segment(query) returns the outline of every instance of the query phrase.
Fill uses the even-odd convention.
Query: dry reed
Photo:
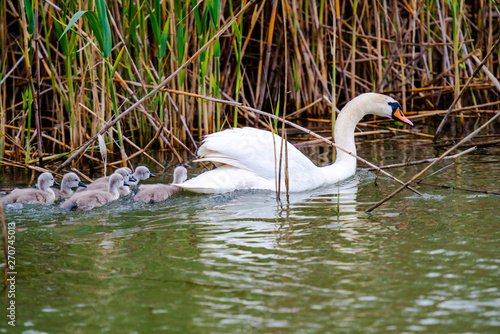
[[[124,164],[136,153],[148,153],[140,148],[168,149],[181,161],[180,149],[192,151],[201,136],[229,126],[265,125],[250,109],[221,104],[198,96],[208,96],[241,102],[243,106],[263,110],[273,110],[278,105],[277,113],[298,124],[328,130],[332,136],[336,107],[362,92],[375,91],[390,94],[401,101],[406,112],[418,117],[416,132],[422,132],[420,125],[434,125],[443,120],[443,110],[447,110],[443,127],[447,136],[462,137],[472,128],[498,113],[500,67],[499,62],[500,14],[497,2],[482,0],[463,1],[427,0],[402,1],[338,0],[308,2],[292,1],[239,2],[214,0],[182,2],[174,0],[71,1],[65,2],[0,0],[0,160],[15,161],[22,165],[36,164],[54,170],[65,162],[80,165],[99,151],[89,145],[99,132],[105,135],[111,160]],[[73,15],[82,9],[95,13],[103,30],[99,32],[85,14],[64,34]],[[76,151],[79,160],[67,160]],[[388,132],[384,125],[378,133]],[[111,126],[115,131],[102,130]]]

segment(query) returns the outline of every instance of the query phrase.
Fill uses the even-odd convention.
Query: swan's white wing
[[[198,153],[200,157],[200,161],[212,161],[218,164],[229,165],[239,169],[250,171],[259,176],[268,179],[275,179],[279,164],[280,154],[282,143],[282,138],[270,132],[253,128],[234,128],[208,135],[204,138],[203,145],[199,148]],[[306,175],[317,167],[297,149],[292,145],[286,142],[288,154],[288,168],[290,176],[294,175],[298,177]]]
[[[222,166],[203,173],[194,178],[188,180],[180,184],[176,184],[181,188],[200,193],[222,193],[231,192],[240,189],[267,189],[272,190],[275,186],[274,180],[266,179],[257,175],[254,173],[245,169],[240,169],[227,165]]]

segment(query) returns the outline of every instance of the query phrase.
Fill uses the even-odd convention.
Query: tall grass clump
[[[304,1],[136,0],[110,1],[96,0],[56,2],[0,0],[0,158],[3,163],[39,164],[54,168],[83,145],[87,145],[103,129],[118,119],[104,134],[111,160],[125,165],[130,156],[146,147],[172,152],[179,161],[188,157],[179,150],[194,151],[203,135],[229,127],[244,126],[265,127],[269,122],[247,110],[214,101],[224,100],[286,116],[289,120],[332,133],[336,110],[353,97],[363,92],[374,91],[390,94],[403,102],[407,113],[429,115],[420,119],[421,131],[440,122],[444,111],[457,97],[483,60],[484,66],[474,77],[447,120],[446,129],[455,136],[462,136],[482,118],[486,118],[499,111],[500,71],[497,42],[500,37],[500,10],[497,1],[417,0],[411,2],[360,0],[345,1],[329,0]],[[99,162],[97,146],[93,144],[71,163]],[[493,49],[490,57],[482,59]]]

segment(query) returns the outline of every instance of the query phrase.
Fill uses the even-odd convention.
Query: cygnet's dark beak
[[[80,180],[78,186],[81,187],[87,188],[87,186],[81,181]]]
[[[134,182],[135,182],[138,180],[132,175],[129,176],[129,181]]]
[[[150,177],[155,177],[156,175],[150,172]]]
[[[130,185],[128,183],[124,182],[124,186],[130,187]]]
[[[60,186],[60,183],[54,180],[53,185]]]
[[[394,120],[398,120],[402,122],[411,126],[415,126],[414,125],[408,118],[404,116],[401,105],[397,102],[390,102],[389,105],[391,106],[392,110],[392,117]]]

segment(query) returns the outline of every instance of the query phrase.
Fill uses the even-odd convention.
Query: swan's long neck
[[[73,191],[66,180],[63,179],[61,183],[61,191],[67,194],[71,195],[73,192]]]
[[[108,185],[108,192],[114,195],[115,195],[119,196],[119,192],[118,189],[120,185],[116,182],[111,183],[111,180]]]
[[[355,128],[356,126],[363,116],[362,112],[357,109],[355,105],[348,105],[339,114],[334,129],[335,145],[356,155],[356,147],[354,137]],[[345,163],[354,164],[354,169],[356,166],[356,158],[337,148],[336,151],[336,159],[335,164],[340,162]]]
[[[51,185],[46,181],[41,181],[37,182],[37,188],[42,191],[49,192],[53,192],[51,188],[50,189]]]
[[[46,181],[40,181],[40,179],[38,183],[37,181],[37,188],[42,191],[48,194],[51,201],[55,199],[55,193],[52,189],[50,184]]]
[[[351,103],[348,103],[339,114],[335,125],[334,132],[335,144],[339,147],[351,153],[356,155],[356,149],[354,137],[355,127],[364,115],[359,105]],[[324,168],[326,178],[336,182],[335,179],[344,179],[354,174],[356,169],[356,158],[337,148],[336,151],[336,159],[335,163]]]

